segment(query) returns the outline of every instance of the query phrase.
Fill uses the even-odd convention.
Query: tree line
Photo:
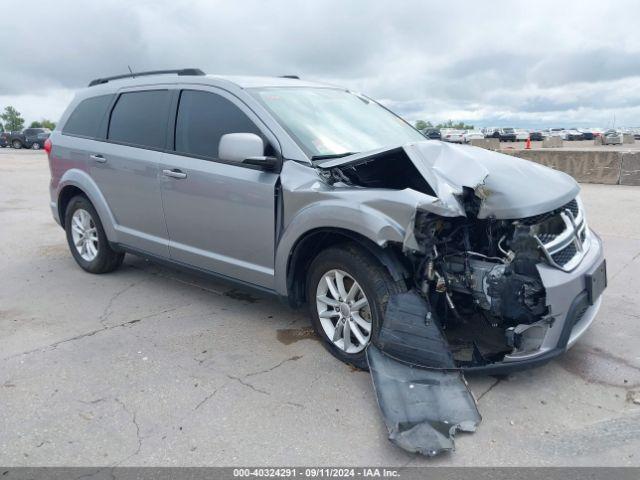
[[[25,121],[18,110],[12,106],[6,106],[4,112],[0,114],[0,132],[5,131],[20,131],[24,129],[25,125]],[[43,120],[31,122],[29,128],[46,128],[53,130],[56,124],[50,120],[46,119],[41,119]]]
[[[469,125],[463,122],[454,123],[451,119],[444,123],[440,123],[434,126],[431,122],[423,120],[417,120],[414,125],[416,129],[420,130],[424,130],[429,128],[442,129],[470,130],[474,129],[474,125]]]

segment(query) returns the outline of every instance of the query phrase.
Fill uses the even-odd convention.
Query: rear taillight
[[[52,148],[52,143],[50,139],[51,138],[47,138],[44,143],[44,149],[48,156],[51,152]]]

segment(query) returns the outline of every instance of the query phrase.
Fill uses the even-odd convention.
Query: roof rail
[[[164,70],[149,71],[141,72],[137,72],[108,77],[94,79],[89,83],[88,87],[107,83],[112,80],[116,80],[128,78],[133,78],[141,76],[146,76],[162,74],[175,74],[185,76],[195,76],[206,75],[203,71],[197,68],[184,68],[186,69]]]
[[[301,78],[297,75],[283,75],[279,77],[281,78],[298,79],[300,79]]]

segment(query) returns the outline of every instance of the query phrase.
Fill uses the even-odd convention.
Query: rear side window
[[[155,91],[148,91],[125,93],[120,96],[112,112],[108,132],[108,139],[117,142],[139,146],[160,149],[165,147],[167,123],[170,104],[170,95],[168,90],[157,90]]]
[[[96,137],[102,121],[109,105],[113,97],[112,95],[104,95],[86,99],[79,103],[65,124],[62,133],[65,134],[75,135],[92,138]]]
[[[177,117],[175,136],[175,148],[176,152],[211,158],[218,158],[218,145],[222,135],[230,133],[254,133],[261,136],[261,133],[255,124],[235,105],[224,97],[208,92],[184,90],[181,94]]]

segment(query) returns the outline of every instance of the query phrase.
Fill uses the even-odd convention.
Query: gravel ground
[[[215,281],[199,278],[128,256],[122,269],[110,275],[96,276],[80,271],[68,253],[63,231],[52,220],[48,205],[48,168],[45,153],[0,149],[0,253],[1,259],[0,298],[0,464],[6,466],[199,465],[492,465],[640,465],[640,287],[640,188],[584,184],[583,193],[591,226],[604,236],[610,281],[601,312],[591,329],[573,350],[546,366],[500,379],[490,377],[469,379],[484,420],[476,433],[459,435],[456,452],[432,460],[405,453],[388,442],[368,373],[353,370],[328,355],[310,331],[305,313],[290,310],[272,298],[254,296]]]

